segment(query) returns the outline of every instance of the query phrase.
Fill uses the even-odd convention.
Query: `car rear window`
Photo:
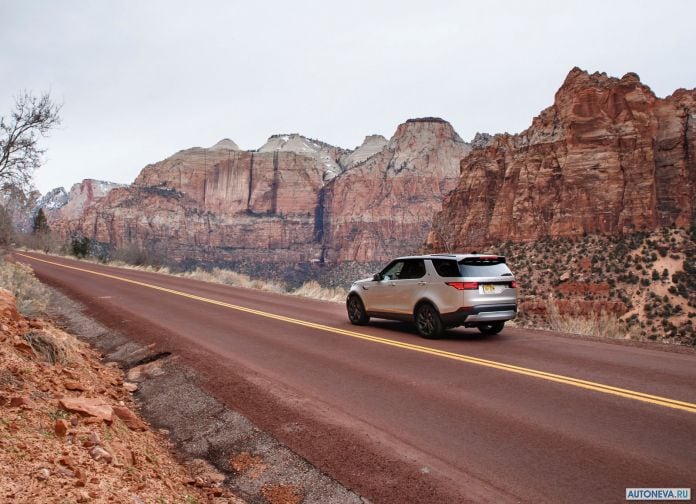
[[[488,277],[511,276],[512,274],[503,257],[489,256],[491,257],[481,257],[465,258],[459,262],[459,269],[462,277]]]

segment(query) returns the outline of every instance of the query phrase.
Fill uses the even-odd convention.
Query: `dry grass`
[[[625,325],[618,316],[604,312],[598,314],[593,312],[587,316],[571,315],[569,314],[561,315],[555,301],[551,299],[548,303],[547,314],[547,322],[550,329],[554,331],[581,335],[585,335],[615,339],[625,339],[629,335]]]
[[[300,287],[294,290],[289,290],[284,283],[254,279],[246,275],[220,268],[215,268],[209,271],[198,269],[190,272],[173,274],[176,276],[193,279],[206,282],[217,283],[236,287],[252,289],[283,294],[290,294],[296,296],[314,299],[336,302],[343,302],[347,294],[345,290],[337,288],[325,288],[315,281],[310,281],[305,283]]]
[[[344,289],[338,288],[327,288],[323,287],[316,281],[310,281],[305,283],[297,289],[291,292],[292,295],[309,298],[342,303],[346,300],[347,293]]]
[[[38,355],[42,356],[45,361],[51,364],[59,363],[65,365],[75,362],[78,351],[79,351],[76,339],[53,327],[47,327],[43,329],[29,331],[22,336],[32,347]]]
[[[26,316],[35,317],[44,312],[49,302],[49,295],[48,291],[36,278],[33,273],[31,267],[22,264],[14,263],[0,257],[0,287],[6,289],[15,296],[19,312]]]
[[[180,273],[174,274],[177,276],[213,283],[217,283],[237,287],[259,290],[278,293],[285,293],[288,291],[283,284],[276,282],[253,279],[246,275],[229,270],[218,268],[214,268],[209,271],[198,268],[190,272]]]
[[[172,273],[168,267],[164,266],[140,265],[134,265],[118,260],[111,260],[113,261],[108,261],[108,265],[116,267],[131,269],[146,272],[150,272],[171,275]],[[95,263],[104,264],[104,262],[91,258],[85,258],[79,260],[84,260]],[[75,259],[75,256],[65,256],[71,258]]]

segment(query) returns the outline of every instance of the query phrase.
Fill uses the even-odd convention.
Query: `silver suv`
[[[354,282],[347,298],[347,310],[351,324],[366,325],[371,317],[415,322],[419,333],[426,338],[438,338],[445,329],[459,326],[476,327],[484,334],[490,335],[498,333],[503,329],[505,321],[513,319],[517,312],[517,283],[506,263],[505,257],[495,255],[473,254],[431,254],[433,255],[401,257],[394,260],[373,277]]]

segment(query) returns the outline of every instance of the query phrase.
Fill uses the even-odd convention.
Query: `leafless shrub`
[[[51,364],[59,363],[63,365],[66,365],[74,361],[75,349],[75,342],[66,334],[56,330],[33,330],[24,334],[23,337],[44,360]]]
[[[55,233],[49,231],[45,233],[37,233],[31,234],[15,233],[14,240],[17,246],[16,248],[22,248],[26,250],[47,253],[58,253],[64,248],[64,244],[61,238]]]
[[[164,268],[168,261],[166,257],[152,248],[141,247],[136,244],[129,244],[108,253],[108,262],[113,262],[124,263],[132,266],[141,267],[150,267],[156,270]]]
[[[626,338],[628,331],[625,325],[617,315],[605,312],[597,313],[593,312],[585,316],[570,314],[560,314],[558,307],[555,301],[552,298],[547,305],[547,322],[551,330],[559,332],[608,338],[615,339],[622,339]]]

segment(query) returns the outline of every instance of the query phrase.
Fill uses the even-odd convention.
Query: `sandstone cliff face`
[[[102,199],[112,190],[124,186],[123,184],[91,179],[84,179],[82,182],[74,184],[71,188],[65,199],[61,198],[53,200],[53,209],[57,212],[52,212],[56,219],[60,219],[69,220],[78,219],[86,208],[91,206]]]
[[[313,213],[317,204],[318,192],[322,185],[324,166],[317,159],[292,152],[255,152],[194,148],[179,152],[163,161],[146,167],[135,180],[133,187],[173,190],[183,194],[193,201],[197,209],[210,212],[220,216],[242,213],[286,216],[293,214]]]
[[[160,162],[145,167],[131,186],[111,191],[103,201],[85,210],[79,219],[71,222],[71,232],[80,232],[91,238],[121,248],[133,245],[156,252],[174,261],[190,259],[213,261],[248,259],[263,261],[306,262],[318,259],[320,247],[315,238],[315,218],[325,167],[318,159],[291,152],[248,152],[214,147],[209,149],[195,148],[182,151]]]
[[[181,151],[162,161],[145,167],[131,186],[112,189],[107,195],[92,204],[84,205],[80,213],[63,212],[63,235],[81,234],[118,248],[126,248],[132,245],[161,254],[171,260],[242,261],[283,263],[359,261],[383,260],[400,251],[415,252],[424,240],[434,213],[441,203],[443,195],[455,185],[460,158],[470,149],[443,120],[427,119],[406,122],[389,142],[378,136],[370,136],[354,153],[299,135],[275,135],[258,151],[239,151],[233,141],[225,140],[210,148],[194,148]]]
[[[217,261],[252,260],[260,262],[285,262],[290,263],[311,261],[317,257],[320,249],[314,238],[313,213],[285,215],[277,214],[256,214],[248,212],[214,214],[199,207],[196,200],[174,189],[133,186],[112,191],[100,204],[87,209],[80,220],[74,223],[73,231],[78,231],[101,242],[120,248],[127,248],[134,245],[143,250],[150,251],[172,261],[196,260]]]
[[[434,213],[440,206],[443,198],[456,184],[460,161],[470,150],[448,123],[440,119],[426,118],[407,121],[398,127],[394,135],[381,151],[332,180],[323,191],[323,259],[328,262],[359,261],[384,261],[397,255],[417,252],[430,227]]]
[[[60,232],[68,221],[80,219],[85,209],[103,198],[112,189],[124,185],[90,179],[86,179],[79,183],[74,184],[68,194],[63,187],[53,189],[42,196],[36,191],[27,195],[16,189],[9,188],[0,195],[0,204],[6,207],[12,216],[15,227],[22,232],[27,233],[31,231],[34,219],[39,209],[43,209],[51,228]]]
[[[696,91],[679,90],[665,99],[658,98],[632,73],[618,79],[574,68],[556,94],[554,104],[534,119],[530,128],[517,135],[497,135],[480,143],[461,163],[461,173],[456,188],[445,200],[441,211],[436,217],[426,245],[431,250],[468,250],[505,240],[532,241],[544,236],[559,237],[576,237],[587,233],[618,234],[670,225],[688,226],[692,223],[696,180]]]

